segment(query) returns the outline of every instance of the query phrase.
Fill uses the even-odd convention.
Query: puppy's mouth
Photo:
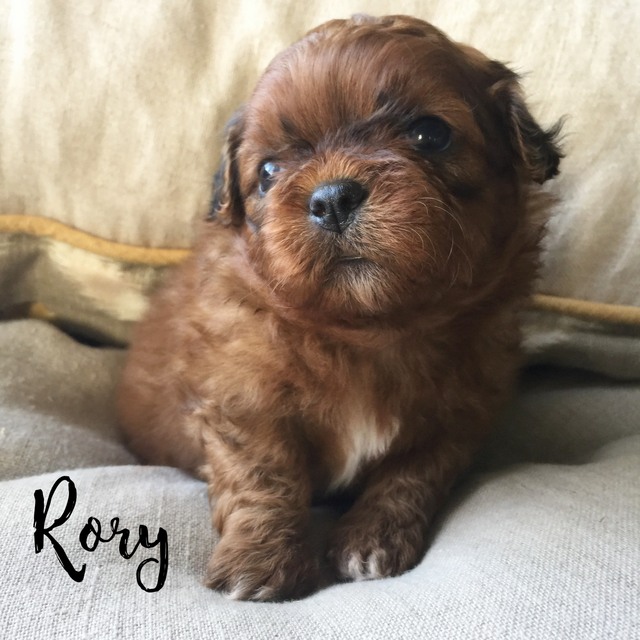
[[[345,255],[347,256],[342,256],[335,260],[335,265],[345,265],[350,266],[364,263],[369,261],[367,259],[361,256],[355,255]]]
[[[335,278],[341,279],[345,277],[351,281],[354,277],[359,281],[363,278],[367,278],[376,271],[376,266],[371,260],[360,255],[343,255],[335,258],[330,264],[328,275],[330,279]]]
[[[332,270],[338,272],[362,273],[374,265],[371,260],[361,255],[355,255],[347,254],[336,257],[332,262],[331,265]]]

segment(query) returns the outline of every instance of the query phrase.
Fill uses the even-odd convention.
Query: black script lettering
[[[107,543],[113,540],[117,534],[120,538],[118,549],[122,559],[130,560],[140,546],[149,549],[159,545],[159,559],[147,558],[140,563],[136,572],[136,579],[140,588],[147,592],[157,592],[163,587],[167,577],[169,560],[168,537],[166,530],[160,527],[156,539],[150,541],[148,528],[141,524],[138,528],[138,539],[130,551],[128,547],[130,532],[127,528],[120,528],[119,518],[115,517],[110,520],[110,532],[103,535],[100,519],[91,516],[81,530],[78,538],[81,546],[85,551],[94,552],[100,543]],[[35,530],[34,537],[36,553],[42,551],[45,535],[49,538],[59,560],[65,570],[76,582],[82,582],[85,574],[86,564],[78,571],[74,568],[61,545],[51,534],[51,530],[65,523],[74,509],[77,497],[76,487],[68,476],[63,476],[54,483],[45,507],[42,490],[35,490],[34,526]],[[52,498],[59,484],[64,481],[68,483],[68,497],[64,512],[48,527],[44,526]],[[156,585],[148,588],[142,579],[142,570],[149,563],[159,564]]]
[[[169,559],[168,558],[168,539],[167,532],[161,526],[158,530],[157,539],[152,542],[149,540],[147,527],[143,525],[139,525],[139,544],[148,549],[152,548],[159,544],[160,546],[160,559],[149,558],[139,564],[136,574],[136,579],[138,584],[144,591],[151,592],[155,592],[161,589],[164,585],[167,575]],[[150,562],[159,563],[157,581],[155,587],[151,588],[147,588],[142,581],[141,575],[143,567]],[[121,541],[120,553],[123,554],[122,547],[123,538]],[[138,545],[137,544],[132,553],[134,553]]]
[[[89,517],[86,525],[82,529],[79,536],[79,540],[82,547],[86,550],[92,552],[96,549],[99,543],[104,540],[100,537],[101,529],[101,524],[99,520],[93,517]],[[92,532],[96,538],[93,545],[88,545],[88,538]]]
[[[100,542],[110,542],[116,535],[120,535],[119,552],[122,558],[131,559],[141,544],[145,548],[150,549],[160,544],[160,559],[148,558],[139,565],[136,574],[137,582],[140,588],[148,592],[154,592],[160,590],[164,585],[168,569],[168,537],[165,529],[159,527],[157,539],[153,542],[149,540],[148,527],[139,524],[138,540],[129,552],[128,545],[130,533],[128,528],[119,529],[119,517],[112,518],[110,522],[111,534],[106,537],[102,537],[102,528],[101,523],[98,519],[90,517],[80,533],[79,540],[81,545],[86,551],[94,552]],[[143,582],[141,576],[142,568],[149,562],[159,564],[157,581],[155,587],[147,588]],[[95,538],[90,545],[89,538],[92,534]]]
[[[36,555],[42,551],[44,543],[44,535],[48,538],[53,547],[60,564],[72,579],[77,582],[82,582],[85,574],[86,564],[83,564],[80,570],[76,570],[69,559],[61,544],[51,535],[51,530],[58,527],[67,521],[74,509],[77,497],[76,487],[71,479],[67,476],[61,476],[53,485],[50,492],[45,507],[43,491],[38,489],[34,493],[35,504],[34,509],[34,541]],[[63,512],[49,527],[45,526],[47,516],[51,503],[52,498],[61,482],[66,482],[68,486],[68,494],[66,506]]]

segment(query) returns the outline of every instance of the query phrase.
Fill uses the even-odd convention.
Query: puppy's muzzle
[[[353,180],[339,180],[319,185],[313,192],[309,201],[309,213],[312,220],[326,230],[342,234],[355,219],[360,206],[368,196],[367,190],[359,183]]]

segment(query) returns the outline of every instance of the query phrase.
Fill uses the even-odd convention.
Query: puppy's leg
[[[456,477],[467,465],[476,447],[468,443],[460,443],[444,440],[427,450],[415,451],[408,456],[387,459],[372,473],[363,492],[352,507],[340,520],[330,547],[329,556],[340,577],[345,579],[362,580],[398,575],[415,566],[421,558],[426,548],[426,533],[434,513],[442,503]]]
[[[293,599],[306,595],[317,586],[318,563],[309,547],[308,536],[311,496],[311,483],[307,469],[306,455],[301,445],[285,425],[253,425],[252,430],[240,431],[237,425],[222,422],[205,434],[205,475],[209,481],[209,489],[213,510],[213,521],[221,536],[208,565],[207,586],[226,592],[231,598],[267,601]]]

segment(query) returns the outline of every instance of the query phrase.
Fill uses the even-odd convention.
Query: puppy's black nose
[[[356,216],[357,209],[366,198],[368,194],[365,188],[357,182],[352,180],[339,180],[334,182],[324,183],[317,187],[312,194],[309,203],[309,213],[314,222],[326,229],[334,232],[341,233],[352,223]]]

